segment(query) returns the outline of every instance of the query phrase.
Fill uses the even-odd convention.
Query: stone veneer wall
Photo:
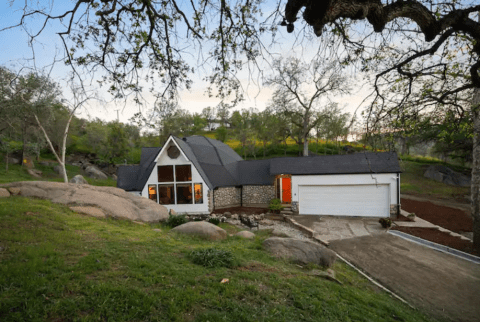
[[[237,187],[221,187],[214,190],[214,207],[215,209],[231,207],[236,207],[240,206],[241,202],[241,188]]]
[[[212,190],[208,190],[207,196],[208,202],[208,210],[209,212],[213,212],[214,208],[213,195],[214,195]]]
[[[401,206],[396,204],[391,204],[390,207],[390,218],[394,218],[396,219],[400,213],[400,210]]]
[[[255,186],[243,186],[242,197],[242,202],[243,206],[268,206],[271,199],[275,198],[275,189],[273,185],[267,185]]]

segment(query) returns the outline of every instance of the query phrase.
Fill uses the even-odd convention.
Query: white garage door
[[[337,185],[315,186],[308,186],[304,185],[299,187],[299,214],[322,215],[353,216],[376,217],[389,217],[389,185]]]

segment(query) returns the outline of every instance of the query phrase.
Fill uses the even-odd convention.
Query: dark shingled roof
[[[117,187],[121,188],[127,191],[142,191],[145,184],[153,169],[155,165],[154,161],[156,157],[161,150],[161,147],[147,147],[141,149],[141,156],[140,165],[132,166],[120,166],[117,170]],[[134,168],[135,166],[135,170],[127,170],[124,168]]]
[[[311,157],[307,158],[299,157],[288,157],[271,159],[270,174],[273,175],[282,174],[303,175],[326,174],[351,174],[374,173],[400,173],[401,171],[398,161],[397,153],[393,152],[387,152],[377,153],[371,152],[369,153],[359,153],[344,155],[332,155]]]
[[[138,165],[129,165],[127,166],[119,166],[116,171],[117,175],[117,187],[118,187],[127,191],[135,191],[137,182],[138,174],[140,170],[140,166]]]
[[[288,157],[259,160],[244,161],[236,152],[227,145],[219,141],[201,136],[193,136],[181,139],[171,136],[178,145],[185,155],[194,165],[207,185],[211,189],[218,187],[246,185],[272,185],[276,174],[307,175],[344,174],[379,173],[397,173],[401,172],[396,153],[360,153],[345,155],[339,155],[317,156],[305,158],[301,157]],[[138,191],[142,190],[155,165],[155,160],[161,149],[160,147],[142,149],[141,161],[139,166],[122,166],[117,170],[118,176],[117,186],[128,191],[134,190]]]

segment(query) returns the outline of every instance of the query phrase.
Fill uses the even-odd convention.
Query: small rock
[[[21,164],[21,160],[13,157],[8,157],[8,163],[11,164]]]
[[[336,259],[336,254],[331,250],[321,245],[311,241],[292,238],[286,238],[272,237],[267,239],[263,242],[263,246],[268,252],[277,257],[293,260],[295,262],[304,265],[311,263],[326,267],[331,267],[334,263]]]
[[[36,178],[41,178],[42,172],[42,171],[34,169],[27,169],[27,173],[28,173],[32,176]]]
[[[255,234],[249,231],[241,231],[235,234],[235,236],[237,236],[248,239],[253,239],[255,236]]]
[[[175,210],[171,209],[170,208],[169,214],[173,216],[177,215],[177,212]]]
[[[238,220],[239,218],[238,214],[233,214],[233,216],[232,214],[230,218],[233,220]],[[228,218],[227,215],[226,217]]]
[[[79,184],[88,184],[88,183],[85,178],[81,175],[77,175],[75,176],[69,181],[70,183]]]
[[[193,235],[205,238],[211,240],[222,240],[227,238],[227,232],[223,229],[213,224],[202,221],[198,222],[190,222],[177,226],[171,230],[180,233],[189,235]]]
[[[10,197],[11,194],[10,193],[7,189],[3,188],[0,188],[0,197]]]
[[[19,195],[21,191],[21,189],[15,187],[11,187],[9,189],[8,187],[8,191],[12,194],[10,195]]]
[[[229,212],[225,212],[224,215],[225,217],[230,218],[231,218],[232,214]]]
[[[117,175],[113,174],[112,177],[112,179],[116,181],[118,179]]]
[[[211,218],[217,218],[217,215],[213,213],[208,217]]]
[[[274,224],[275,223],[271,220],[267,219],[264,219],[259,222],[260,225],[269,226],[273,226]]]
[[[145,225],[145,223],[136,221],[133,221],[131,222],[139,225]]]
[[[92,165],[86,167],[85,172],[88,177],[95,179],[99,179],[104,180],[108,179],[107,175],[106,175],[96,167]]]
[[[41,161],[39,162],[38,163],[38,164],[44,166],[48,166],[46,167],[50,166],[50,163],[47,161]]]
[[[153,229],[153,231],[158,232],[162,232],[162,230],[160,229]]]

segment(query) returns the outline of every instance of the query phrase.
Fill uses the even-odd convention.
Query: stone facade
[[[241,205],[241,187],[221,187],[214,190],[214,208],[217,209],[231,207],[237,207]]]
[[[401,206],[396,204],[391,204],[390,207],[390,218],[394,218],[396,219],[400,213],[400,210]]]
[[[298,215],[299,214],[298,203],[297,201],[292,201],[291,206],[291,210],[294,214]]]
[[[271,199],[275,198],[275,190],[273,185],[269,185],[255,186],[243,186],[242,197],[242,202],[243,206],[258,206],[265,207],[269,204]]]
[[[214,206],[213,197],[214,194],[212,190],[208,190],[207,196],[208,202],[208,210],[210,213],[214,210]]]

